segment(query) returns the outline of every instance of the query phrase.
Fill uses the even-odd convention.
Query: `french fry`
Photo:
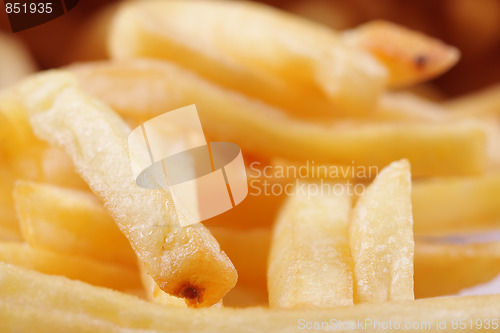
[[[84,256],[99,260],[135,267],[137,266],[137,259],[128,241],[120,231],[109,214],[95,196],[86,192],[26,181],[18,181],[15,186],[14,197],[24,239],[33,247],[45,249],[60,253]]]
[[[187,308],[185,301],[181,298],[176,297],[168,294],[163,291],[159,287],[150,275],[142,268],[140,269],[143,288],[145,289],[146,298],[150,301],[169,306],[174,307]],[[212,306],[212,308],[219,308],[223,306],[222,300]]]
[[[0,32],[0,88],[3,88],[18,81],[27,75],[35,71],[36,69],[35,63],[25,45],[18,40],[5,33]]]
[[[17,241],[22,241],[22,237],[19,232],[18,230],[14,229],[14,230],[10,228],[5,226],[2,221],[2,223],[0,223],[0,241],[14,241],[19,242]],[[0,218],[5,222],[4,218],[6,217],[3,216],[4,212],[2,211],[0,213]],[[1,211],[2,209],[3,208],[0,208]]]
[[[21,235],[12,198],[13,184],[16,179],[26,179],[42,181],[52,183],[59,183],[84,189],[86,185],[76,174],[72,163],[64,153],[54,148],[49,148],[46,144],[35,138],[33,134],[26,114],[23,109],[22,101],[15,98],[13,92],[7,88],[0,96],[0,156],[2,163],[0,167],[0,227],[3,231],[0,237],[5,240],[21,240]]]
[[[500,242],[461,244],[453,244],[416,241],[415,252],[415,298],[431,297],[454,294],[463,289],[487,282],[493,279],[500,274]]]
[[[274,227],[269,257],[268,274],[269,303],[271,307],[287,308],[324,308],[353,304],[353,264],[350,252],[348,232],[348,225],[351,208],[351,201],[346,187],[339,192],[315,194],[298,192],[287,200],[280,214]]]
[[[228,332],[301,332],[307,327],[317,327],[332,330],[342,328],[342,322],[347,325],[343,332],[358,332],[367,328],[372,331],[378,330],[375,325],[400,324],[394,331],[405,331],[405,323],[415,324],[411,330],[417,332],[428,332],[442,322],[446,322],[448,329],[458,317],[466,322],[487,319],[493,330],[498,314],[499,295],[471,297],[436,298],[416,301],[378,304],[366,304],[328,309],[317,309],[313,311],[256,308],[240,309],[204,309],[168,308],[162,305],[144,301],[129,295],[56,276],[51,276],[9,265],[0,263],[0,331],[64,332],[71,331],[88,332],[160,331],[223,333]],[[463,332],[477,332],[476,326],[460,330]]]
[[[411,161],[414,176],[460,175],[477,174],[484,171],[486,160],[486,134],[484,124],[467,120],[450,120],[443,123],[412,122],[394,123],[360,121],[340,122],[306,122],[287,116],[285,112],[220,88],[174,65],[151,60],[129,60],[115,63],[105,62],[87,65],[73,66],[69,70],[76,74],[85,90],[110,106],[124,117],[131,118],[137,124],[148,118],[161,114],[168,110],[195,103],[208,138],[238,143],[244,152],[264,157],[282,158],[298,161],[313,160],[318,163],[357,165],[382,167],[397,159],[406,158]]]
[[[232,264],[208,230],[200,224],[181,228],[177,224],[175,211],[169,194],[164,191],[143,189],[136,185],[132,172],[127,144],[127,138],[130,130],[120,117],[105,105],[85,95],[72,85],[72,77],[64,73],[53,72],[42,74],[25,82],[19,89],[19,95],[25,99],[26,108],[36,135],[64,149],[72,158],[78,172],[105,204],[120,229],[129,240],[140,261],[161,289],[172,295],[184,298],[189,306],[208,306],[216,303],[236,284],[237,274]]]
[[[452,233],[461,233],[498,228],[500,224],[500,171],[475,177],[461,178],[440,178],[416,181],[412,189],[412,200],[414,219],[414,233],[421,235],[433,235]]]
[[[366,50],[372,54],[389,69],[389,77],[388,84],[393,87],[409,86],[436,77],[451,68],[458,61],[460,54],[457,49],[438,40],[395,24],[385,21],[373,21],[343,33],[343,39],[348,43]]]
[[[452,99],[444,103],[444,106],[450,110],[455,114],[463,116],[485,116],[492,115],[500,117],[500,85],[494,85],[484,89],[462,96]]]
[[[374,121],[393,122],[403,122],[407,121],[428,123],[445,122],[454,121],[453,116],[449,114],[445,108],[438,104],[410,93],[398,93],[393,92],[382,95],[378,107],[369,118]]]
[[[123,291],[131,289],[136,289],[140,287],[140,279],[138,270],[93,260],[88,258],[49,251],[41,249],[34,249],[26,244],[13,242],[8,243],[4,242],[0,242],[0,261],[6,263],[24,267],[38,271],[46,274],[67,276],[69,278],[83,281],[97,286],[101,286]]]
[[[386,75],[385,69],[370,55],[356,48],[347,46],[335,32],[319,25],[260,4],[249,2],[221,2],[149,1],[128,3],[122,6],[115,17],[110,33],[109,46],[111,56],[115,59],[144,57],[166,59],[193,70],[209,80],[301,115],[310,116],[315,114],[362,115],[370,111],[383,87]]]
[[[351,251],[354,264],[354,303],[378,303],[388,301],[414,300],[413,283],[413,264],[414,250],[412,208],[411,201],[411,181],[410,166],[407,160],[402,160],[393,163],[383,169],[358,200],[352,214],[350,226],[350,237]]]
[[[141,281],[146,294],[146,298],[150,301],[168,306],[185,308],[186,304],[184,300],[180,298],[170,295],[166,293],[161,290],[153,279],[146,271],[144,267],[140,266]]]

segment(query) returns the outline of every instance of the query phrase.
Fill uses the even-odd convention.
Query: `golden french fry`
[[[444,103],[444,106],[455,114],[463,116],[486,116],[491,115],[500,116],[500,85],[494,85],[484,89],[462,96],[452,99]]]
[[[24,239],[33,247],[45,249],[61,253],[84,256],[99,260],[135,267],[137,266],[137,259],[129,243],[102,205],[93,194],[81,191],[43,184],[25,181],[18,181],[15,186],[14,193],[15,202]]]
[[[84,257],[58,253],[42,249],[35,249],[26,244],[10,242],[11,243],[0,242],[0,261],[6,263],[24,267],[38,271],[46,274],[67,276],[69,278],[83,281],[97,286],[101,286],[119,290],[125,290],[140,288],[140,278],[138,270],[103,262],[98,261]]]
[[[352,214],[350,226],[350,237],[351,249],[354,265],[354,297],[355,303],[378,303],[388,301],[414,300],[413,285],[413,264],[414,250],[412,208],[411,201],[411,181],[410,166],[407,160],[401,160],[393,163],[383,169],[358,200]]]
[[[370,111],[384,85],[386,71],[371,55],[356,48],[347,46],[332,30],[261,4],[249,2],[223,2],[150,1],[129,3],[122,6],[115,17],[110,34],[110,55],[116,59],[144,57],[167,59],[196,72],[214,82],[302,115],[309,116],[316,114],[361,115]]]
[[[151,276],[147,273],[145,269],[140,264],[140,272],[142,284],[146,294],[146,298],[150,301],[161,304],[176,307],[180,307],[185,308],[186,304],[184,300],[180,298],[170,295],[162,291],[158,286]]]
[[[256,308],[240,309],[194,309],[169,307],[141,300],[136,297],[60,277],[47,275],[17,267],[0,263],[0,330],[8,332],[13,331],[28,331],[62,333],[70,331],[89,332],[122,332],[126,331],[187,332],[227,333],[236,331],[243,332],[298,332],[316,327],[333,330],[342,330],[342,324],[347,325],[342,331],[347,332],[356,332],[367,329],[373,331],[377,330],[375,325],[400,325],[399,330],[411,330],[417,332],[429,332],[445,321],[448,331],[462,320],[473,323],[473,327],[463,329],[462,332],[477,332],[476,320],[480,319],[482,324],[487,323],[492,330],[496,329],[500,295],[471,297],[435,298],[417,301],[377,304],[366,304],[328,309],[317,309],[313,311]]]
[[[35,63],[25,45],[15,38],[5,33],[0,32],[0,88],[3,88],[18,81],[27,75],[35,71],[36,69]]]
[[[497,228],[500,224],[500,171],[475,177],[463,178],[440,178],[416,181],[412,189],[412,200],[414,219],[414,234],[435,234],[460,233]]]
[[[19,89],[19,94],[23,99],[36,135],[52,144],[63,148],[72,158],[77,170],[90,187],[104,202],[121,231],[125,234],[146,270],[163,290],[175,296],[185,298],[189,306],[208,306],[216,303],[236,284],[237,274],[232,264],[208,230],[199,224],[182,228],[178,226],[176,215],[170,195],[164,191],[144,189],[136,185],[131,168],[127,140],[130,130],[120,117],[108,107],[96,100],[85,95],[71,82],[73,78],[65,73],[51,72],[42,74],[25,82]]]
[[[150,275],[142,268],[140,269],[143,287],[145,290],[146,298],[150,301],[169,306],[176,307],[187,308],[186,303],[184,299],[173,296],[166,293],[162,290],[159,287]],[[223,306],[222,300],[212,306],[212,308],[219,308]]]
[[[274,229],[269,257],[268,274],[269,303],[271,307],[290,308],[324,308],[353,304],[353,264],[349,247],[348,224],[351,211],[351,200],[346,187],[338,183],[339,192],[315,194],[298,192],[287,200],[278,218]]]
[[[486,134],[483,123],[478,123],[467,120],[452,120],[434,123],[422,122],[391,123],[359,121],[306,122],[291,117],[282,110],[273,108],[220,88],[174,65],[151,60],[129,60],[114,63],[106,62],[70,67],[71,71],[76,74],[85,90],[110,106],[122,115],[134,119],[136,123],[176,108],[195,103],[206,133],[211,139],[236,142],[244,152],[267,158],[276,157],[299,161],[313,160],[317,163],[343,164],[382,167],[397,159],[406,158],[411,161],[414,176],[424,176],[478,174],[484,170],[486,161]]]
[[[460,55],[459,50],[429,36],[386,21],[373,21],[343,33],[343,38],[348,44],[356,46],[366,50],[372,54],[389,69],[389,77],[388,84],[392,87],[408,86],[436,77],[451,68],[458,60]]]
[[[416,242],[415,251],[415,298],[431,297],[454,294],[463,289],[492,280],[500,274],[500,242],[483,243],[461,244],[446,244],[420,241]]]

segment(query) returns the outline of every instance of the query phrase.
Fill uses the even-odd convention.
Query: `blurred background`
[[[500,81],[500,0],[410,0],[402,2],[397,0],[271,0],[266,2],[271,5],[297,14],[339,30],[347,29],[374,19],[385,19],[425,33],[440,39],[459,48],[462,53],[460,61],[452,70],[430,83],[436,99],[460,95],[496,83]],[[12,34],[5,11],[0,11],[0,30],[23,41],[31,54],[38,69],[44,69],[58,67],[77,61],[102,59],[106,56],[104,44],[105,34],[109,16],[118,1],[106,0],[80,0],[77,6],[66,14],[40,26]]]

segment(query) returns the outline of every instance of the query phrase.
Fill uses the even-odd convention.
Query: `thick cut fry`
[[[500,227],[500,172],[475,177],[465,178],[440,178],[416,181],[412,189],[412,199],[414,218],[414,234],[430,234],[462,233],[474,231],[493,229]]]
[[[24,239],[33,247],[46,249],[61,253],[85,256],[100,260],[121,264],[133,267],[137,267],[137,258],[125,236],[121,233],[109,214],[95,196],[90,193],[48,185],[24,181],[18,181],[15,186],[14,197]]]
[[[409,86],[435,77],[450,69],[458,61],[460,53],[457,49],[433,38],[386,21],[374,21],[343,33],[344,40],[351,45],[357,46],[370,52],[389,69],[389,86],[394,87]]]
[[[356,303],[378,303],[388,301],[394,301],[409,300],[414,298],[413,287],[413,258],[414,254],[413,227],[411,200],[411,182],[410,165],[405,159],[391,164],[381,171],[358,200],[353,211],[350,227],[350,237],[351,249],[354,265],[354,299]]]
[[[69,278],[83,281],[97,286],[101,286],[119,290],[133,290],[141,287],[140,277],[138,270],[102,262],[83,257],[64,254],[41,249],[34,249],[26,244],[18,243],[10,243],[0,242],[0,261],[11,264],[28,268],[47,274],[65,276]]]
[[[268,278],[269,303],[271,307],[290,308],[326,308],[341,305],[353,305],[353,265],[350,252],[348,232],[348,223],[351,210],[351,201],[346,187],[340,186],[341,191],[330,193],[322,193],[313,195],[299,191],[287,200],[279,216],[273,231],[272,244],[269,257]]]
[[[127,144],[127,138],[130,130],[120,117],[105,105],[85,95],[72,85],[72,77],[64,73],[52,72],[38,76],[24,83],[19,89],[19,93],[31,115],[31,123],[37,136],[63,148],[72,158],[77,170],[90,187],[103,201],[121,230],[129,240],[140,261],[162,290],[179,297],[185,298],[187,303],[192,306],[206,306],[215,304],[236,284],[237,274],[232,264],[208,230],[200,224],[183,228],[179,227],[175,210],[169,194],[164,191],[143,189],[136,185],[132,172]]]
[[[500,242],[463,244],[453,244],[425,242],[416,242],[415,251],[415,298],[433,297],[458,293],[461,290],[479,284],[488,282],[500,274]]]
[[[470,94],[452,99],[443,104],[444,106],[454,112],[454,114],[465,116],[480,116],[495,115],[500,117],[500,85],[495,85]]]
[[[217,83],[302,115],[324,114],[353,115],[365,114],[370,111],[383,87],[386,74],[385,69],[370,55],[356,48],[347,46],[332,30],[261,4],[249,2],[199,1],[149,1],[129,3],[120,8],[110,32],[110,52],[112,57],[118,59],[140,57],[167,59],[186,67]]]
[[[77,75],[85,90],[106,103],[125,117],[131,117],[138,123],[169,110],[195,103],[206,134],[212,139],[237,143],[244,152],[268,158],[280,157],[298,161],[313,160],[318,163],[358,165],[382,167],[397,159],[406,158],[411,161],[414,176],[478,174],[484,170],[486,157],[486,136],[483,124],[467,121],[451,120],[444,123],[404,123],[398,124],[374,122],[306,122],[289,117],[285,112],[219,88],[174,65],[151,60],[131,60],[117,63],[105,62],[74,67],[69,70]]]
[[[376,323],[382,324],[397,323],[401,326],[392,331],[429,332],[443,321],[447,322],[447,328],[451,327],[453,320],[461,319],[467,322],[482,319],[483,324],[487,318],[490,324],[498,317],[500,300],[500,295],[469,297],[439,298],[406,302],[378,304],[367,304],[329,309],[317,309],[313,311],[295,310],[271,310],[263,308],[237,309],[203,309],[169,308],[162,305],[144,301],[132,296],[55,276],[50,276],[5,264],[0,264],[0,330],[8,332],[15,331],[65,333],[69,331],[88,332],[186,332],[226,333],[238,331],[243,333],[266,332],[272,333],[299,332],[316,327],[323,330],[341,330],[343,323],[349,326],[343,332],[357,332],[367,329],[371,331],[386,331],[386,329],[375,329]],[[471,328],[465,328],[460,332],[478,332],[475,326]],[[414,324],[413,328],[405,328],[406,323]]]

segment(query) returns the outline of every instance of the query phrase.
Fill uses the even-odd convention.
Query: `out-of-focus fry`
[[[436,77],[455,65],[459,58],[460,53],[457,49],[438,40],[395,24],[384,21],[373,21],[343,33],[343,39],[348,43],[366,50],[372,54],[388,68],[390,73],[388,84],[393,87],[409,86]]]
[[[500,227],[500,172],[475,177],[465,178],[440,178],[416,181],[412,189],[412,200],[414,219],[414,234],[434,234],[461,233],[496,228]]]
[[[55,148],[50,148],[33,135],[27,116],[23,109],[22,101],[15,98],[15,94],[9,88],[0,93],[0,157],[2,164],[0,168],[0,227],[3,231],[2,239],[19,240],[20,236],[19,224],[17,220],[12,197],[13,186],[15,179],[27,179],[55,183],[61,183],[70,186],[85,188],[86,184],[76,174],[72,163],[63,152]]]
[[[445,122],[454,121],[453,115],[448,114],[446,109],[439,105],[426,99],[422,98],[410,93],[387,93],[382,96],[376,109],[368,118],[374,121],[393,122],[398,121],[425,122],[429,123],[438,122]]]
[[[110,54],[115,59],[145,57],[167,59],[192,70],[217,83],[302,115],[310,116],[314,114],[357,115],[369,113],[384,85],[386,70],[371,55],[354,47],[347,46],[332,30],[303,19],[254,2],[163,1],[129,2],[122,6],[114,20],[110,35]],[[244,24],[247,29],[236,29]]]
[[[47,183],[77,189],[88,190],[88,186],[81,177],[76,174],[72,160],[64,151],[55,147],[48,146],[43,151],[40,157],[41,176],[38,180]]]
[[[14,37],[7,35],[6,33],[0,32],[0,89],[16,82],[36,70],[35,63],[26,47]]]
[[[354,265],[354,297],[355,303],[378,303],[388,301],[414,300],[413,285],[413,262],[414,252],[410,164],[405,160],[392,163],[382,170],[357,201],[352,216],[350,226],[350,237],[351,249]]]
[[[444,106],[455,113],[453,114],[464,116],[480,116],[495,115],[500,117],[500,84],[499,84],[462,96],[452,99],[444,103]]]
[[[34,249],[26,244],[18,243],[10,243],[0,242],[0,261],[3,262],[32,269],[46,274],[67,276],[69,278],[83,281],[97,286],[101,286],[119,290],[123,290],[136,289],[141,287],[140,278],[138,270],[102,262],[79,256],[75,256],[41,249]]]
[[[246,152],[265,157],[279,157],[297,161],[313,160],[317,163],[348,164],[382,167],[397,159],[406,158],[410,160],[414,176],[478,174],[484,170],[486,161],[486,137],[484,124],[468,121],[457,120],[435,123],[390,123],[359,121],[305,122],[288,116],[284,111],[270,107],[256,101],[220,88],[174,65],[152,60],[130,60],[119,62],[109,62],[71,67],[71,71],[76,74],[85,90],[110,106],[122,115],[134,119],[136,123],[176,108],[195,103],[206,133],[211,139],[235,142]]]
[[[375,323],[399,323],[402,329],[406,323],[418,323],[418,327],[412,328],[413,332],[428,332],[445,320],[448,324],[459,318],[467,322],[472,321],[497,318],[500,295],[472,297],[437,298],[407,302],[376,304],[366,304],[328,309],[317,309],[313,311],[256,308],[242,309],[194,309],[166,307],[162,305],[144,301],[132,296],[60,277],[47,275],[17,267],[0,263],[0,330],[5,331],[31,331],[61,333],[77,330],[81,332],[106,332],[143,331],[228,333],[237,331],[242,333],[259,332],[301,332],[307,327],[317,325],[326,329],[325,324],[333,331],[343,323],[353,323],[344,332],[358,332],[367,328],[374,330]],[[461,332],[477,332],[474,327]],[[363,326],[358,326],[359,320]]]
[[[264,290],[266,289],[266,277],[267,265],[271,235],[269,228],[258,228],[246,230],[238,230],[214,226],[216,227],[209,227],[210,230],[221,246],[221,247],[228,255],[232,260],[238,272],[238,285]]]
[[[0,241],[22,241],[22,237],[19,232],[18,230],[9,228],[3,224],[4,218],[3,214],[4,216],[3,208],[0,207],[0,219],[2,219],[0,225]]]
[[[350,250],[348,231],[348,224],[351,211],[351,201],[346,187],[339,184],[335,185],[341,185],[339,190],[333,193],[312,195],[308,193],[298,192],[287,200],[278,218],[274,229],[269,257],[268,274],[269,305],[273,307],[288,308],[324,308],[353,304],[353,265]]]
[[[24,181],[18,181],[15,186],[14,193],[15,202],[24,238],[31,246],[50,250],[61,253],[91,257],[97,260],[112,262],[133,267],[137,266],[137,258],[125,236],[121,233],[109,214],[95,196],[90,193],[43,184]]]
[[[236,284],[237,274],[232,264],[208,230],[200,224],[183,228],[179,227],[175,210],[170,196],[167,192],[144,189],[136,185],[131,168],[127,140],[130,130],[120,117],[104,104],[84,94],[71,82],[73,78],[66,73],[52,72],[42,74],[23,83],[18,89],[19,96],[23,99],[36,135],[64,149],[72,158],[77,170],[90,187],[103,201],[121,230],[129,240],[141,263],[162,289],[172,295],[185,298],[189,306],[208,306],[216,303]]]
[[[415,297],[420,298],[431,297],[454,294],[463,289],[487,282],[493,279],[500,274],[500,242],[461,244],[452,244],[432,242],[416,242],[415,251]]]

